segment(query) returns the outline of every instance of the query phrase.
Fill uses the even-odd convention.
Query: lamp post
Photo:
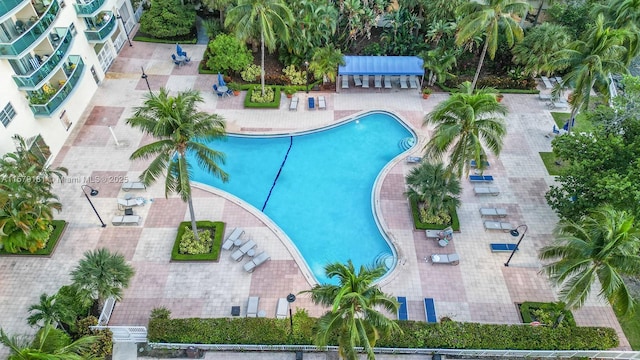
[[[126,25],[123,18],[122,18],[120,14],[119,13],[116,17],[116,18],[121,20],[126,37],[130,47],[132,44],[130,40],[129,35],[126,28]]]
[[[144,69],[141,65],[142,73],[141,78],[145,80],[147,86],[150,94],[153,95],[153,93],[152,93],[148,79],[148,75],[144,72]]]
[[[296,300],[296,296],[292,293],[290,293],[286,298],[286,299],[289,304],[290,325],[291,333],[293,333],[293,323],[292,310],[291,306],[294,301]]]
[[[85,186],[86,187],[90,189],[90,196],[94,196],[98,195],[99,191],[87,185],[81,185],[81,189],[82,189],[84,195],[90,204],[92,208],[99,220],[101,224],[101,227],[106,227],[106,225],[102,220],[94,205],[87,194],[85,190]]]
[[[304,63],[306,69],[305,73],[306,81],[306,85],[305,90],[308,95],[309,92],[309,76],[308,72],[309,68],[309,63],[310,62],[306,61]]]
[[[524,237],[528,229],[528,226],[524,224],[518,226],[514,229],[510,230],[510,234],[515,237],[519,236],[520,234],[518,230],[519,228],[524,227],[524,230],[521,235],[516,245],[507,261],[503,266],[508,267],[511,260],[520,245],[520,244]]]

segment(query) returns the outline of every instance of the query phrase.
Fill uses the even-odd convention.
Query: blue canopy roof
[[[424,75],[423,61],[421,58],[413,56],[344,56],[346,65],[339,66],[338,73],[340,75]]]

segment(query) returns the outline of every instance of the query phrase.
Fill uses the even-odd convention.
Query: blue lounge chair
[[[397,313],[398,320],[408,320],[407,302],[406,297],[397,297],[397,299],[400,305],[398,309],[398,315]]]
[[[470,165],[472,168],[476,168],[477,166],[477,164],[475,160],[470,160]],[[487,161],[483,161],[483,165],[486,167],[489,167],[490,165],[491,164]]]
[[[491,243],[490,246],[492,252],[510,252],[516,250],[517,250],[517,244],[507,243]]]
[[[494,179],[493,176],[489,175],[470,175],[469,178],[471,182],[493,182]]]
[[[436,323],[437,321],[436,313],[435,308],[434,299],[430,298],[425,298],[424,301],[426,319],[428,323]]]
[[[315,108],[315,98],[313,97],[309,97],[308,100],[308,106],[309,110],[314,110]]]

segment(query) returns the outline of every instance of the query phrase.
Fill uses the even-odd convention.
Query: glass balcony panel
[[[0,2],[0,17],[1,17],[7,14],[11,11],[16,8],[22,3],[26,3],[29,1],[27,0],[3,0],[1,1]]]
[[[84,64],[80,56],[69,56],[69,62],[76,65],[72,67],[65,67],[64,71],[68,76],[67,80],[63,86],[52,96],[46,104],[31,104],[29,105],[34,115],[44,117],[49,116],[55,112],[68,98],[80,80],[82,76],[84,68]]]
[[[101,8],[106,2],[106,0],[95,0],[87,4],[77,4],[77,3],[73,5],[75,9],[77,15],[81,16],[85,15],[87,16],[91,16]]]
[[[108,37],[115,30],[116,26],[116,16],[110,13],[110,18],[106,22],[102,24],[102,27],[97,30],[86,30],[85,33],[88,41],[93,42],[101,42],[105,41]]]
[[[31,27],[10,43],[0,43],[0,57],[17,57],[27,49],[46,32],[47,32],[59,13],[60,6],[57,0],[52,2],[47,10],[39,20]]]
[[[51,56],[46,60],[31,74],[19,76],[14,74],[13,79],[21,90],[34,89],[40,87],[45,79],[49,77],[50,74],[54,73],[64,60],[71,46],[71,40],[74,38],[72,33],[69,28],[66,33],[59,43],[58,47],[53,51]]]

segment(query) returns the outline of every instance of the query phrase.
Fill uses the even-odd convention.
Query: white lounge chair
[[[258,317],[258,315],[259,297],[249,297],[247,307],[247,312],[246,316],[249,317]]]
[[[541,79],[546,89],[551,89],[553,88],[553,84],[551,82],[548,77],[544,76],[541,76]]]
[[[144,205],[145,201],[145,199],[141,197],[138,197],[129,199],[124,199],[118,198],[117,200],[118,206],[120,210],[130,207]]]
[[[406,89],[408,88],[407,83],[407,76],[405,75],[400,75],[400,85],[401,89]]]
[[[363,75],[362,83],[362,87],[365,88],[369,88],[369,75]]]
[[[542,100],[551,100],[553,99],[553,95],[551,94],[547,94],[539,93],[539,99]]]
[[[251,261],[247,262],[244,266],[245,271],[250,273],[254,271],[255,269],[266,261],[270,259],[270,254],[269,256],[266,252],[262,252],[254,257]]]
[[[384,80],[384,88],[391,89],[392,87],[391,80],[391,76],[389,75],[385,75]]]
[[[484,221],[484,224],[485,230],[510,230],[514,228],[511,223],[506,222],[492,221]]]
[[[141,220],[141,217],[137,215],[120,215],[118,216],[114,216],[112,219],[112,225],[116,226],[125,225],[138,225],[140,220]]]
[[[126,182],[122,183],[122,190],[126,191],[133,190],[146,190],[146,186],[141,182]]]
[[[348,75],[342,75],[342,88],[344,89],[349,88],[349,82]]]
[[[361,75],[354,75],[353,77],[355,86],[362,86],[362,82],[360,76]]]
[[[381,88],[382,86],[382,75],[375,75],[374,80],[375,88]]]
[[[479,209],[481,216],[495,216],[504,217],[508,215],[507,210],[503,208],[481,208]]]
[[[409,84],[410,88],[415,89],[419,88],[418,87],[418,81],[416,76],[414,75],[410,75],[409,78]]]
[[[318,96],[318,109],[321,110],[326,110],[326,100],[324,96]]]
[[[491,195],[496,196],[500,194],[499,188],[491,186],[476,186],[475,185],[474,190],[475,195]]]
[[[244,233],[244,229],[237,227],[239,228],[235,228],[232,232],[226,239],[222,246],[222,249],[227,250],[229,250],[233,248],[235,242],[239,240],[240,236]]]
[[[422,161],[422,157],[410,156],[409,155],[406,159],[406,162],[409,163],[420,163]]]
[[[447,264],[458,265],[460,260],[460,256],[456,253],[452,253],[454,254],[432,254],[430,257],[432,264]]]
[[[551,101],[546,104],[549,109],[556,109],[556,108],[560,109],[564,109],[569,108],[569,103],[566,101]]]
[[[248,251],[256,247],[257,245],[253,240],[249,239],[249,240],[240,246],[236,251],[231,254],[231,258],[236,261],[240,261]]]
[[[276,318],[279,319],[286,319],[288,314],[289,303],[288,303],[286,298],[279,298],[277,303],[276,314]]]
[[[297,97],[292,97],[289,108],[290,112],[292,110],[297,111],[298,104],[299,102],[299,98]]]

